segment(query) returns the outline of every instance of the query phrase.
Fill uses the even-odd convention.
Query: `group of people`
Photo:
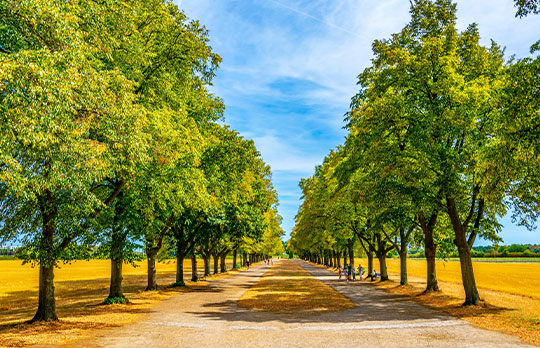
[[[264,263],[268,265],[273,265],[274,262],[273,259],[264,259]]]
[[[344,275],[347,282],[352,279],[354,282],[356,279],[356,277],[358,273],[359,280],[363,280],[363,274],[364,274],[366,270],[359,264],[358,268],[355,268],[353,265],[349,264],[345,264],[345,265],[342,269],[341,265],[338,266],[339,278],[340,281]],[[376,270],[374,269],[372,274],[371,275],[367,275],[365,279],[371,278],[371,281],[374,281],[379,276]]]

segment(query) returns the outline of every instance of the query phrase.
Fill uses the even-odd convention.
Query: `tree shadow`
[[[207,310],[199,311],[191,311],[187,313],[196,317],[213,320],[220,320],[238,323],[255,323],[278,322],[289,324],[320,324],[329,325],[386,322],[390,321],[408,323],[431,321],[452,321],[456,318],[443,311],[420,305],[414,301],[407,295],[390,293],[377,288],[367,282],[358,281],[354,282],[339,281],[334,273],[308,264],[301,264],[303,268],[322,281],[350,299],[355,304],[355,308],[340,310],[278,310],[253,310],[239,307],[237,301],[231,300],[220,300],[210,301],[201,306]],[[250,300],[263,302],[270,300],[267,294],[262,292],[253,296]],[[282,299],[278,297],[273,299],[288,301],[285,294]],[[241,287],[250,288],[248,284]],[[489,310],[506,310],[492,308]],[[298,274],[298,278],[303,276]]]
[[[109,306],[102,303],[108,295],[109,287],[109,278],[99,278],[87,280],[71,280],[55,282],[55,293],[58,316],[61,320],[66,317],[72,318],[83,317],[89,313],[100,315],[120,310],[127,314],[133,314],[151,312],[151,310],[140,310],[133,306],[133,301],[137,304],[143,304],[150,302],[143,296],[138,296],[129,304],[122,306]],[[31,319],[37,307],[37,289],[8,292],[7,296],[3,297],[0,314],[0,332],[7,328],[11,328]],[[158,291],[146,293],[151,294],[180,293],[191,291],[220,292],[220,289],[210,285],[209,279],[198,282],[187,282],[185,287],[172,287],[168,286],[176,281],[174,272],[158,274]],[[123,280],[123,288],[125,296],[130,299],[134,296],[145,292],[146,284],[146,275],[124,275]],[[185,273],[185,279],[189,279],[192,274]]]
[[[360,283],[373,288],[375,292],[373,296],[374,300],[381,296],[376,293],[381,293],[396,301],[412,301],[420,307],[427,308],[441,315],[450,315],[450,318],[462,318],[474,316],[496,315],[505,312],[509,312],[516,311],[516,309],[492,305],[491,303],[483,302],[477,306],[463,306],[460,299],[440,292],[425,292],[412,285],[407,285],[403,286],[392,280],[384,281],[387,285],[383,287],[377,287],[378,282],[369,282],[362,281]],[[324,277],[324,273],[329,271],[310,264],[306,264],[305,269],[309,268],[312,273],[318,273]],[[341,282],[334,279],[325,281],[336,289],[340,287],[343,289]],[[353,286],[358,283],[353,282]],[[330,274],[329,279],[333,278]]]

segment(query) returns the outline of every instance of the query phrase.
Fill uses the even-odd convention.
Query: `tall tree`
[[[447,0],[418,0],[411,3],[411,21],[400,33],[394,34],[390,40],[375,41],[373,66],[365,70],[360,76],[360,83],[363,88],[357,97],[351,119],[361,123],[371,119],[371,124],[378,124],[382,134],[387,134],[382,128],[396,129],[403,139],[407,158],[419,164],[416,170],[424,170],[430,173],[429,181],[418,183],[432,187],[424,201],[437,205],[446,213],[452,225],[461,263],[462,278],[466,296],[465,304],[476,304],[480,300],[475,283],[470,251],[476,237],[480,233],[489,238],[497,227],[494,217],[504,211],[503,194],[499,186],[482,186],[482,178],[487,175],[482,164],[481,152],[493,134],[493,118],[496,113],[497,98],[502,84],[502,50],[494,43],[488,48],[479,45],[479,35],[476,25],[470,25],[463,33],[458,33],[455,27],[456,5]]]

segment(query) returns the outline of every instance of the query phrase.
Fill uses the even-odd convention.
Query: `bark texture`
[[[54,289],[54,266],[48,266],[40,265],[39,280],[38,308],[36,313],[31,322],[38,321],[57,321],[58,319],[56,312],[55,298]]]
[[[427,279],[425,292],[435,291],[438,292],[439,288],[437,279],[436,274],[436,244],[434,243],[433,232],[436,222],[438,216],[437,212],[433,212],[429,220],[430,221],[426,221],[423,215],[419,213],[419,221],[422,231],[424,235],[424,248],[427,266]]]
[[[147,274],[147,285],[146,290],[149,291],[157,290],[156,268],[156,254],[149,254],[147,258],[148,267]]]
[[[197,259],[195,254],[194,252],[191,256],[192,272],[192,276],[191,281],[196,282],[200,279],[199,278],[197,266]]]
[[[42,239],[44,259],[40,260],[39,284],[38,301],[38,308],[31,322],[38,321],[57,321],[58,319],[56,312],[54,278],[54,266],[53,259],[55,259],[54,250],[54,239],[55,227],[54,220],[57,214],[54,203],[54,199],[51,192],[47,191],[45,196],[39,199],[39,203],[42,220]]]

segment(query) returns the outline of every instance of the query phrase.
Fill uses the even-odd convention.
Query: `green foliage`
[[[521,18],[531,13],[538,14],[540,13],[540,4],[538,0],[514,0],[515,4],[515,5],[518,9],[516,16]]]
[[[184,287],[185,285],[186,284],[182,281],[178,282],[175,282],[171,284],[170,283],[170,287],[174,288],[175,287]]]
[[[469,259],[473,244],[478,237],[500,243],[498,219],[513,205],[515,221],[532,229],[539,215],[539,162],[540,58],[504,62],[502,48],[493,41],[487,46],[480,45],[480,34],[476,23],[459,32],[456,27],[456,4],[449,0],[416,0],[411,2],[411,21],[399,32],[373,43],[373,58],[370,65],[358,77],[359,91],[352,99],[350,112],[346,116],[348,134],[344,145],[331,152],[310,178],[300,180],[303,200],[290,241],[292,250],[303,255],[327,256],[330,251],[341,253],[351,235],[358,237],[367,251],[385,254],[392,247],[421,246],[431,238],[436,248],[436,257],[445,259],[457,256],[466,261],[462,266],[467,302],[476,304],[479,300]],[[518,1],[519,15],[538,12],[538,1]],[[472,251],[473,256],[497,254],[484,251]],[[514,247],[507,255],[526,252]],[[424,234],[414,232],[419,224]],[[433,247],[424,250],[433,254]]]
[[[129,299],[124,297],[109,297],[104,300],[104,304],[108,305],[119,304],[127,304],[129,303]]]
[[[176,244],[179,230],[185,231],[193,245],[206,243],[225,252],[240,248],[256,253],[282,252],[280,219],[277,213],[277,195],[272,186],[270,169],[262,160],[252,141],[244,139],[234,130],[216,123],[223,116],[224,104],[208,90],[221,59],[210,47],[207,30],[195,20],[190,20],[173,2],[158,0],[136,0],[129,2],[93,1],[55,2],[6,0],[0,6],[0,241],[16,240],[24,245],[17,253],[22,259],[46,267],[73,260],[97,257],[129,262],[141,259],[141,248],[150,256],[155,256],[165,244]],[[49,290],[39,292],[49,297],[54,292],[51,282]]]

